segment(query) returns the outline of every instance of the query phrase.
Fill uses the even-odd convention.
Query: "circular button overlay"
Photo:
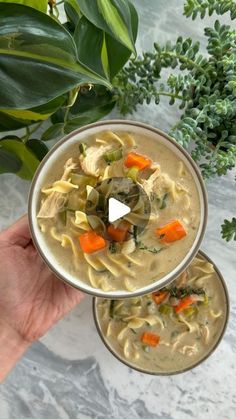
[[[87,220],[92,229],[98,232],[98,233],[102,231],[108,241],[113,241],[112,237],[109,235],[107,227],[112,224],[117,229],[121,228],[125,224],[127,229],[127,236],[122,240],[129,240],[134,234],[128,227],[132,225],[135,232],[136,236],[142,233],[145,229],[148,223],[151,211],[151,206],[149,198],[142,187],[129,178],[113,177],[115,178],[109,178],[97,184],[95,188],[88,189],[88,194],[85,211],[87,218]]]

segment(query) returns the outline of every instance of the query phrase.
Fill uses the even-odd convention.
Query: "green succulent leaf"
[[[1,92],[0,101],[0,108],[9,109],[26,109],[46,103],[79,85],[86,83],[99,83],[110,87],[108,81],[84,66],[78,62],[76,46],[73,39],[64,27],[52,18],[34,9],[21,5],[0,3],[0,19],[5,22],[0,28],[0,88]]]
[[[130,50],[134,53],[136,53],[133,36],[132,29],[131,17],[130,13],[129,2],[122,0],[94,0],[90,1],[84,0],[77,0],[81,11],[86,17],[89,21],[99,28],[103,30],[108,34],[115,38]]]
[[[1,3],[11,3],[20,4],[31,7],[45,13],[47,12],[48,2],[48,0],[1,0]]]
[[[234,240],[236,241],[236,219],[234,216],[231,221],[225,219],[224,222],[225,223],[221,226],[222,228],[221,233],[223,238],[227,241]]]
[[[33,175],[36,170],[39,163],[39,159],[34,156],[36,155],[30,151],[27,147],[21,140],[20,138],[13,136],[6,136],[0,140],[0,148],[16,156],[16,159],[21,161],[21,166],[17,172],[18,176],[22,177],[24,179],[28,180],[32,179]]]
[[[31,139],[26,142],[26,146],[36,157],[40,162],[45,156],[48,152],[48,148],[45,144],[45,143],[38,139]]]

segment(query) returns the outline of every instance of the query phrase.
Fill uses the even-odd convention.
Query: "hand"
[[[7,348],[6,336],[10,337],[12,346],[12,339],[22,344],[20,346],[26,348],[29,344],[38,339],[46,333],[50,327],[66,314],[80,302],[84,295],[81,292],[72,288],[61,281],[50,271],[38,254],[32,243],[28,225],[27,217],[24,216],[8,229],[0,233],[0,328],[2,331],[2,337]],[[0,381],[1,379],[1,368],[3,365],[2,342],[0,342]]]

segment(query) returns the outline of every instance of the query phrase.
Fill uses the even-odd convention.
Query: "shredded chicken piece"
[[[51,192],[44,201],[37,215],[37,218],[53,218],[60,210],[64,205],[66,201],[66,196],[63,196],[63,194],[59,192]],[[64,166],[64,171],[62,176],[60,180],[68,180],[71,170],[74,170],[78,168],[78,162],[76,162],[71,158],[66,161],[66,162]]]
[[[188,281],[189,277],[188,270],[186,270],[176,279],[176,283],[177,287],[182,287],[186,285]]]
[[[153,174],[146,180],[142,180],[142,185],[145,191],[149,196],[154,193],[158,196],[160,196],[169,191],[175,186],[175,182],[165,173],[161,173],[160,168],[155,170]]]
[[[82,170],[88,175],[91,175],[97,177],[103,172],[106,165],[106,163],[104,159],[103,158],[103,154],[112,149],[112,144],[104,146],[102,145],[98,147],[94,146],[87,148],[85,158],[82,154],[80,157],[80,162]]]
[[[160,172],[160,168],[157,168],[154,172],[147,180],[143,180],[142,185],[145,192],[146,192],[150,197],[151,193],[155,192],[156,186],[161,174]]]

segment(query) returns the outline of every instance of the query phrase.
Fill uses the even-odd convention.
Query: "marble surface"
[[[14,369],[0,389],[0,419],[7,419],[111,419],[134,419],[138,418],[151,419],[219,419],[234,419],[236,410],[236,365],[236,287],[235,274],[236,270],[235,243],[227,243],[220,238],[220,225],[223,219],[235,215],[236,201],[234,172],[223,178],[214,180],[208,184],[209,200],[209,219],[205,238],[201,247],[218,265],[226,279],[231,299],[231,314],[228,328],[224,338],[217,350],[206,362],[192,371],[178,376],[168,377],[154,377],[138,373],[119,363],[105,348],[96,332],[92,317],[91,298],[87,297],[75,310],[58,324],[43,338],[32,346]],[[140,16],[140,34],[138,42],[138,50],[149,48],[154,40],[164,41],[168,39],[175,39],[180,33],[202,39],[203,28],[207,24],[198,20],[194,23],[181,16],[182,1],[176,0],[135,0]],[[0,228],[6,227],[26,211],[29,183],[21,180],[12,175],[0,175]],[[163,102],[159,107],[143,107],[131,118],[148,122],[165,130],[177,119],[178,111]],[[118,115],[113,111],[113,117]]]

